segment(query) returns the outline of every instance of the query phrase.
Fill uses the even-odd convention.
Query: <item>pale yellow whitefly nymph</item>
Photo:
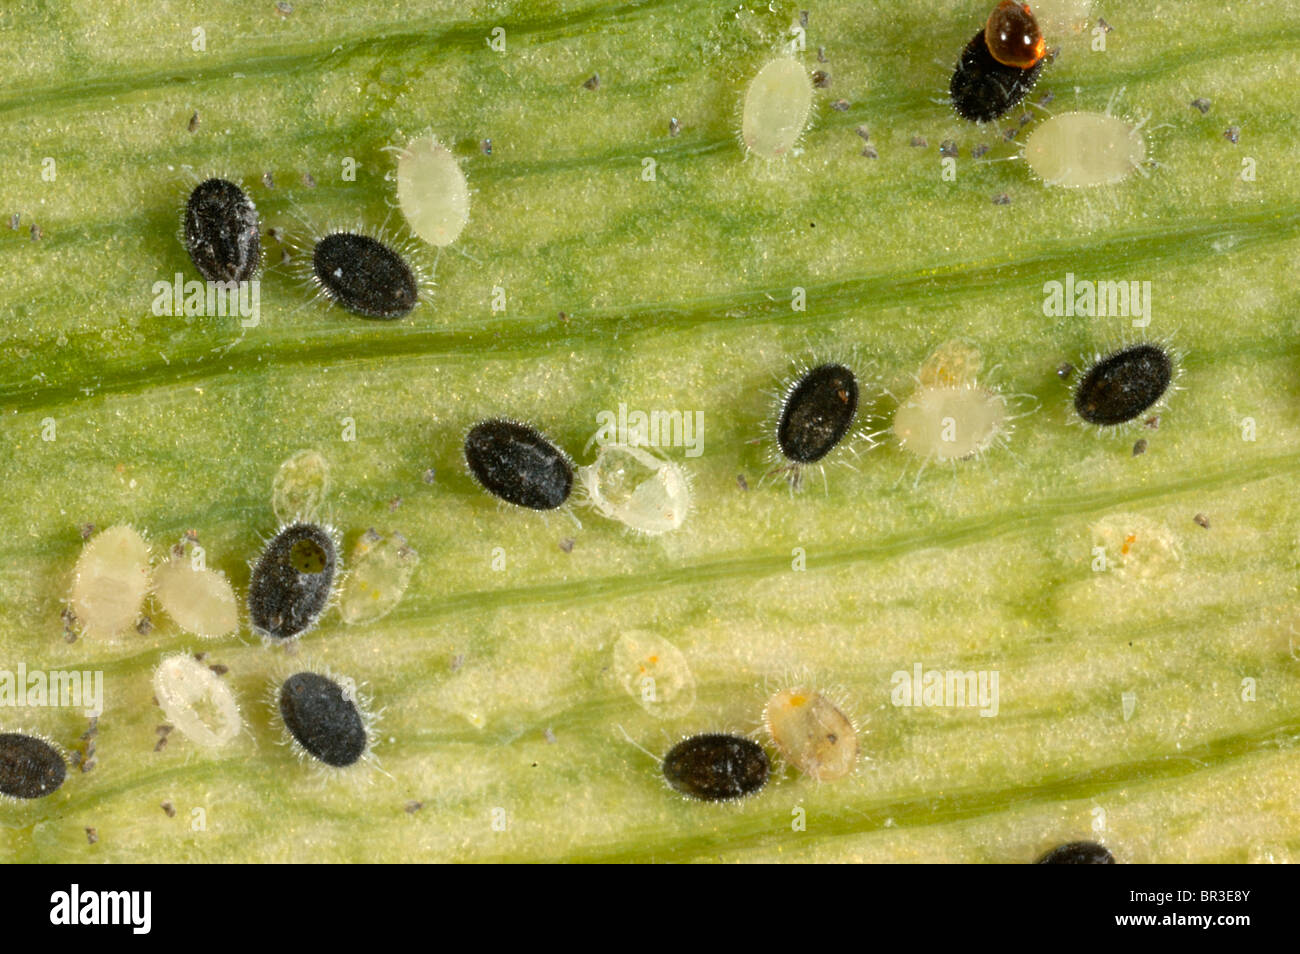
[[[694,707],[696,700],[696,682],[685,656],[675,645],[658,635],[642,631],[632,631],[622,635],[613,648],[613,671],[623,689],[641,704],[648,713],[662,719],[677,718],[687,715]]]
[[[743,143],[749,151],[764,158],[773,159],[787,154],[795,147],[807,124],[812,106],[813,87],[808,70],[793,56],[783,56],[766,63],[749,83],[744,99],[741,134]]]
[[[996,391],[980,384],[977,379],[982,359],[977,349],[959,342],[948,342],[928,357],[917,376],[917,385],[907,400],[895,412],[892,431],[901,449],[924,460],[955,461],[972,457],[988,449],[1008,435],[1010,412],[1007,399]]]
[[[595,463],[578,469],[579,479],[589,505],[604,517],[616,520],[635,531],[647,535],[657,535],[680,528],[688,515],[691,504],[691,491],[685,471],[677,464],[642,447],[616,443],[601,445]]]
[[[819,781],[831,781],[845,777],[853,771],[859,755],[857,731],[851,720],[823,694],[804,687],[795,687],[777,692],[769,698],[764,709],[764,723],[773,743],[783,756],[801,772]]]
[[[1147,146],[1141,130],[1143,125],[1106,113],[1075,111],[1056,114],[1036,125],[1026,139],[1021,154],[1031,169],[1045,184],[1065,188],[1085,188],[1119,183],[1141,168],[1147,157]]]
[[[192,562],[190,557],[172,557],[155,571],[153,585],[154,598],[165,613],[184,631],[205,638],[216,638],[232,634],[238,627],[238,601],[233,588],[223,573]]]
[[[453,244],[459,237],[468,222],[470,202],[469,186],[463,171],[453,154],[432,136],[423,136],[397,151],[396,188],[398,204],[412,232],[431,245],[442,248]]]
[[[165,656],[155,671],[153,681],[154,694],[168,722],[188,739],[204,748],[215,749],[225,746],[237,737],[242,724],[236,700],[230,687],[216,673],[189,654],[182,653]]]
[[[144,538],[129,525],[115,525],[92,537],[85,545],[75,567],[69,601],[70,610],[75,614],[82,633],[91,638],[111,638],[121,635],[133,627],[139,619],[143,603],[151,585],[150,549]]]
[[[384,617],[398,605],[408,586],[420,557],[401,533],[392,533],[385,537],[372,529],[363,534],[353,549],[350,569],[341,586],[339,598],[339,610],[344,622],[350,624],[376,621]]]

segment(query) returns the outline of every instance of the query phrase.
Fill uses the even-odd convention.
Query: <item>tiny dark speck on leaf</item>
[[[229,672],[228,667],[223,664],[214,664],[209,666],[210,671],[219,676],[223,676]]]
[[[30,236],[32,241],[40,241],[43,237],[43,231],[40,226],[34,223],[30,227]]]
[[[738,474],[736,478],[737,485],[741,491],[749,491],[749,486],[744,474]]]
[[[170,818],[174,818],[176,814],[176,810],[170,801],[163,801],[160,806],[164,813]]]
[[[158,739],[154,749],[154,753],[161,752],[166,747],[168,740],[166,736],[163,736]]]
[[[1106,33],[1112,32],[1113,28],[1104,18],[1098,17],[1098,27]]]
[[[828,72],[823,70],[817,70],[812,75],[813,84],[816,88],[823,89],[829,88],[830,84],[830,76]]]
[[[421,810],[423,806],[422,802],[413,800],[406,803],[405,808],[406,813],[413,814]]]
[[[826,63],[827,59],[824,47],[819,46],[817,52],[817,58],[819,63]]]
[[[293,12],[293,6],[286,0],[277,0],[276,7],[277,14],[285,18]]]
[[[917,148],[924,148],[928,146],[928,143],[927,139],[921,136],[913,136],[910,141],[910,146]]]
[[[1190,101],[1189,106],[1198,110],[1202,115],[1207,114],[1210,108],[1211,104],[1210,100],[1200,97]]]
[[[972,150],[972,158],[979,159],[989,152],[991,147],[987,144],[982,143],[975,146]]]
[[[1205,529],[1209,529],[1210,525],[1209,517],[1202,513],[1197,513],[1193,519],[1195,523]]]
[[[316,188],[316,181],[310,172],[303,172],[302,181],[307,188]]]
[[[273,175],[269,170],[263,173],[261,178],[264,186],[269,189],[273,189],[275,187]]]
[[[1133,456],[1138,456],[1145,453],[1149,444],[1146,439],[1140,439],[1135,442],[1132,451]]]
[[[862,156],[870,159],[878,159],[878,153],[874,146],[868,144],[863,147],[861,153]]]
[[[436,479],[436,470],[433,468],[427,468],[422,475],[422,479],[425,484],[433,484]]]
[[[85,831],[89,845],[94,845],[98,839],[97,829],[90,827],[86,827]]]
[[[562,551],[566,553],[570,553],[574,550],[575,542],[573,538],[566,538],[559,541],[559,546]]]
[[[599,88],[600,84],[600,79],[598,73],[595,73],[582,83],[583,87],[589,90],[595,90]]]
[[[944,140],[940,145],[939,149],[941,156],[950,157],[959,157],[959,148],[953,140]]]
[[[1061,380],[1068,380],[1072,375],[1075,369],[1074,366],[1068,363],[1063,363],[1057,368],[1056,373]]]
[[[1012,200],[1007,193],[1003,192],[993,196],[992,201],[994,205],[1010,205]]]
[[[151,619],[147,616],[143,616],[138,620],[135,628],[138,634],[142,635],[146,635],[152,631],[153,627]]]
[[[671,117],[669,123],[669,135],[675,137],[680,133],[682,127],[680,121],[675,117]]]
[[[838,99],[831,103],[831,107],[836,110],[842,112],[847,111],[850,107],[850,103],[846,100],[842,99]]]
[[[10,220],[10,229],[16,231],[19,227],[21,217],[21,213],[12,213]]]
[[[1234,125],[1228,127],[1224,132],[1224,138],[1234,144],[1238,144],[1240,136],[1240,128]]]
[[[195,133],[199,127],[201,121],[198,111],[195,111],[190,118],[188,122],[187,128],[190,133]]]
[[[870,139],[869,129],[864,125],[858,125],[855,129],[856,134],[865,141]]]
[[[485,138],[480,143],[480,151],[486,156],[491,156],[493,149],[492,140],[489,138]]]

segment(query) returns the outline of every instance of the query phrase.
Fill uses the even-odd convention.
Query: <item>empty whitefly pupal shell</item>
[[[219,748],[234,740],[242,725],[234,693],[219,675],[187,653],[166,656],[155,670],[153,683],[155,696],[168,722],[187,738],[205,748]]]
[[[1047,184],[1067,188],[1080,188],[1119,183],[1132,174],[1146,158],[1146,143],[1138,127],[1124,119],[1103,113],[1087,112],[1068,112],[1052,116],[1035,127],[1026,139],[1022,154],[1032,171]]]
[[[1006,428],[1008,409],[1006,399],[996,392],[975,385],[965,386],[920,386],[896,412],[893,424],[894,435],[903,449],[921,458],[943,461],[960,460],[977,454],[991,447]]]
[[[859,753],[857,732],[851,720],[823,695],[807,688],[797,687],[775,693],[767,702],[764,712],[765,723],[772,740],[783,756],[802,772],[820,781],[829,781],[845,777],[854,769]]]
[[[678,529],[684,522],[691,506],[691,491],[684,471],[680,466],[643,448],[624,444],[607,444],[600,447],[596,461],[587,467],[579,468],[580,478],[590,504],[601,515],[618,521],[632,529],[648,535],[656,535]]]
[[[776,158],[787,153],[796,145],[808,121],[812,104],[813,87],[808,72],[797,59],[787,56],[770,61],[755,76],[746,91],[742,120],[742,140],[749,151],[766,158]]]
[[[397,201],[411,230],[423,240],[436,247],[444,247],[456,242],[468,221],[470,198],[468,183],[462,169],[451,152],[431,136],[418,138],[397,154]]]
[[[154,576],[154,596],[162,610],[184,631],[205,638],[218,638],[234,632],[238,626],[238,601],[233,588],[224,575],[218,571],[195,565],[189,557],[172,558],[156,570]]]
[[[1049,47],[1067,39],[1072,35],[1081,34],[1088,24],[1096,0],[1035,0],[1030,6]]]
[[[129,526],[117,525],[101,532],[86,543],[76,564],[69,602],[85,636],[102,638],[118,636],[136,624],[151,583],[150,547],[140,534]]]
[[[273,510],[280,523],[285,524],[299,520],[310,521],[317,519],[330,486],[330,471],[328,463],[321,454],[313,450],[304,450],[296,453],[281,463],[273,482],[272,503]]]
[[[351,568],[343,583],[339,600],[339,609],[344,622],[351,624],[375,621],[382,618],[398,605],[408,586],[420,557],[399,532],[385,537],[371,531],[364,534],[353,549]]]
[[[696,702],[696,684],[688,663],[681,651],[670,642],[654,634],[645,632],[632,632],[622,635],[615,645],[613,655],[613,671],[625,691],[639,702],[646,711],[659,718],[678,718],[689,713]]]

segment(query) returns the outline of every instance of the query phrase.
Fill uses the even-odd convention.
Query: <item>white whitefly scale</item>
[[[1143,168],[1147,155],[1147,146],[1141,131],[1144,123],[1133,123],[1108,113],[1073,111],[1053,115],[1035,126],[1025,140],[1021,155],[1034,173],[1048,185],[1066,188],[1082,188],[1117,184]]]
[[[463,171],[451,152],[431,135],[418,138],[402,149],[397,150],[396,191],[399,206],[412,232],[435,247],[446,247],[455,242],[468,222],[470,202],[469,186]]]
[[[150,546],[137,531],[126,525],[116,525],[97,534],[85,544],[74,569],[69,605],[85,635],[96,638],[110,638],[123,634],[135,625],[151,585]]]
[[[891,430],[901,449],[925,461],[957,461],[973,457],[1006,440],[1010,432],[1011,410],[1007,397],[977,380],[983,359],[978,349],[960,342],[947,342],[927,358],[918,374],[914,391],[896,410]]]
[[[183,653],[165,656],[154,672],[153,683],[154,695],[168,722],[188,739],[205,748],[214,749],[224,747],[237,737],[242,725],[237,703],[230,687],[221,677],[191,655]]]
[[[577,469],[587,503],[601,515],[618,521],[633,530],[646,535],[657,535],[680,528],[688,515],[691,504],[691,492],[686,473],[680,465],[643,447],[612,443],[600,446],[596,460],[590,465]]]
[[[807,124],[812,105],[813,87],[809,73],[798,60],[790,56],[783,56],[772,60],[763,66],[749,83],[744,98],[741,128],[741,139],[749,151],[764,158],[773,159],[787,154],[798,142]]]
[[[233,588],[223,573],[207,567],[195,565],[190,556],[171,557],[155,570],[153,580],[153,595],[161,609],[184,631],[205,638],[218,638],[235,632],[238,627],[238,601]]]

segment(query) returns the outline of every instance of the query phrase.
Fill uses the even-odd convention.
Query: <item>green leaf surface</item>
[[[0,668],[102,670],[106,689],[92,767],[40,802],[0,804],[0,857],[15,861],[758,860],[1027,862],[1059,842],[1098,837],[1124,862],[1293,860],[1300,851],[1300,695],[1296,643],[1300,170],[1294,160],[1300,31],[1288,0],[1232,11],[1205,1],[1105,5],[1105,51],[1089,31],[1057,37],[1030,114],[1090,108],[1144,120],[1152,164],[1121,185],[1066,193],[1036,181],[1004,129],[960,122],[943,102],[950,66],[990,4],[829,2],[811,7],[803,62],[830,75],[797,154],[773,163],[746,156],[738,136],[744,83],[788,41],[800,5],[675,0],[499,3],[235,3],[9,4],[0,15],[2,197],[0,279]],[[248,634],[203,643],[153,611],[149,634],[68,643],[61,615],[85,527],[129,523],[148,534],[158,558],[189,529],[242,596],[260,543],[276,530],[270,490],[280,462],[304,447],[323,453],[333,472],[327,515],[350,551],[367,528],[402,532],[422,557],[403,602],[379,623],[347,627],[335,610],[289,654]],[[807,477],[799,494],[769,477],[773,394],[798,361],[851,357],[873,373],[869,426],[884,430],[927,355],[954,338],[981,349],[986,375],[1022,411],[1008,445],[958,465],[921,467],[892,441]],[[545,517],[497,506],[465,473],[460,442],[472,422],[500,413],[537,423],[586,465],[598,413],[620,407],[703,412],[703,454],[670,453],[691,471],[695,509],[681,531],[646,539],[581,508]],[[402,322],[365,322],[316,300],[300,269],[313,234],[358,223],[403,238],[388,149],[428,131],[453,147],[474,191],[469,224],[455,247],[413,254],[438,287]],[[758,732],[767,694],[795,682],[830,691],[859,722],[863,759],[852,777],[821,785],[781,766],[764,792],[737,805],[691,803],[667,789],[654,758],[694,731]],[[239,178],[283,243],[268,238],[259,322],[153,314],[154,282],[197,277],[178,238],[179,213],[191,184],[210,173]],[[1157,427],[1104,436],[1073,423],[1058,366],[1146,335],[1183,352],[1182,374]],[[380,713],[373,761],[341,775],[302,763],[284,743],[271,700],[276,681],[308,664],[364,683]],[[240,698],[247,731],[215,756],[174,733],[160,751],[150,674],[166,651],[205,651]],[[688,715],[658,721],[621,687],[613,645],[633,630],[662,635],[686,655],[699,692]],[[892,705],[891,675],[914,668],[1000,672],[999,712]],[[1151,282],[1151,322],[1043,315],[1044,283],[1082,278]],[[0,709],[0,730],[33,729],[85,753],[78,709]],[[1099,574],[1094,551],[1132,535],[1132,558]],[[955,182],[940,176],[943,141],[958,145]]]

